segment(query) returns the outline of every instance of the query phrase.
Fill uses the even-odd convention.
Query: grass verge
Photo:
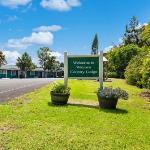
[[[50,99],[49,93],[51,85],[42,88],[18,98],[4,105],[0,105],[0,149],[24,150],[28,149],[33,150],[41,149],[42,150],[82,150],[86,149],[93,150],[107,150],[111,149],[118,150],[122,149],[137,150],[150,150],[150,103],[142,99],[139,95],[143,90],[133,86],[127,85],[124,80],[117,79],[113,79],[113,82],[108,82],[104,84],[107,86],[120,87],[129,92],[129,101],[123,101],[120,100],[116,110],[102,110],[97,107],[97,102],[96,91],[98,87],[98,83],[96,81],[70,80],[69,83],[71,89],[70,105],[62,107],[53,106],[49,103]]]

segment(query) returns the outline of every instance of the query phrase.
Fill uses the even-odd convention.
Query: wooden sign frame
[[[64,85],[67,86],[68,82],[68,78],[73,79],[95,79],[99,80],[101,90],[102,88],[103,90],[103,50],[102,52],[101,50],[99,55],[68,55],[68,53],[66,52],[64,52]],[[98,57],[99,59],[99,77],[68,77],[68,58],[78,58],[80,57],[84,57],[82,58],[87,57],[85,58],[91,57],[89,58],[94,57]]]

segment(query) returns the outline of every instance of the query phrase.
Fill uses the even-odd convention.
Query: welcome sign
[[[103,86],[103,52],[101,51],[99,55],[68,55],[67,52],[64,52],[64,83],[67,87],[68,79],[68,78],[75,79],[99,79],[100,84],[100,88],[104,87]]]
[[[68,77],[72,78],[81,77],[90,77],[95,78],[93,77],[98,78],[99,76],[99,57],[68,57]]]

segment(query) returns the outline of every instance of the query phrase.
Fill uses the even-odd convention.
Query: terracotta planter
[[[118,101],[117,97],[116,99],[114,98],[102,98],[98,95],[97,94],[100,108],[109,109],[116,109],[116,106]]]
[[[51,92],[51,100],[52,104],[59,105],[66,105],[68,101],[70,94],[69,94],[55,93]]]

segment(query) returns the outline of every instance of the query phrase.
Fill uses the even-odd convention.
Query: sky
[[[141,24],[144,24],[150,21],[150,0],[0,0],[0,48],[6,56],[8,64],[15,64],[17,58],[26,51],[31,55],[34,63],[38,64],[37,52],[40,47],[48,46],[52,50],[54,55],[56,56],[58,60],[63,61],[63,54],[65,50],[70,54],[75,55],[90,54],[92,41],[96,33],[98,34],[99,42],[99,50],[108,51],[113,45],[117,45],[121,40],[125,31],[125,27],[127,23],[128,23],[132,16],[136,16]]]

